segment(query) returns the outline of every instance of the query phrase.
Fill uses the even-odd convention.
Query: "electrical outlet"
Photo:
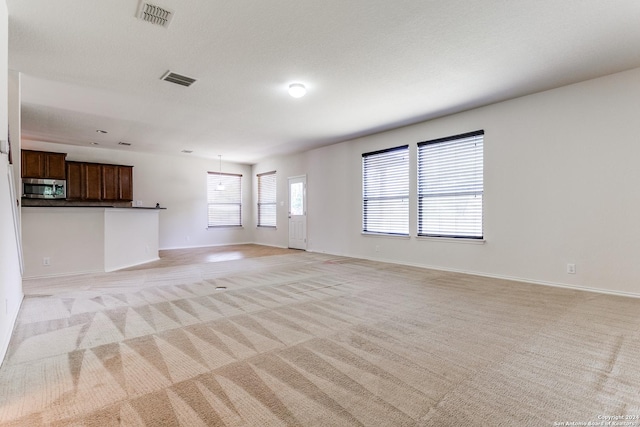
[[[568,263],[570,264],[567,264],[567,273],[570,274],[576,274],[576,265],[572,263]]]
[[[375,247],[375,252],[380,252],[380,247],[381,246],[377,245]]]
[[[51,261],[49,257],[44,257],[43,260],[43,265],[45,266],[49,266],[51,265]]]
[[[136,200],[136,205],[137,207],[141,207],[143,205],[143,201],[141,200]]]

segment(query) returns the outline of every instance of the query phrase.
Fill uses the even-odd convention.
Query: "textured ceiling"
[[[138,0],[7,0],[9,15],[9,68],[22,72],[22,138],[81,145],[97,142],[104,148],[122,149],[119,140],[133,144],[127,150],[180,154],[183,149],[194,150],[192,155],[248,163],[273,155],[300,151],[395,127],[640,66],[640,2],[636,0],[438,1],[422,0],[307,0],[285,1],[158,0],[153,3],[176,12],[168,29],[136,19]],[[199,79],[193,86],[186,88],[159,80],[167,69]],[[305,98],[292,99],[285,90],[291,82],[303,82],[309,90]],[[108,130],[109,134],[96,134],[96,129]]]

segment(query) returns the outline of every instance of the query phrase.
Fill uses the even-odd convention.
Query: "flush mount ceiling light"
[[[107,131],[98,129],[98,130],[95,131],[98,133],[105,134],[109,133]]]
[[[97,142],[91,142],[92,145],[99,145],[99,143]]]
[[[298,98],[303,97],[306,93],[306,88],[303,84],[299,83],[293,83],[289,85],[289,87],[288,91],[291,97]]]

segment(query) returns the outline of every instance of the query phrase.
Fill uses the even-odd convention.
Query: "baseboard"
[[[289,249],[289,247],[287,246],[271,244],[262,243],[256,242],[254,242],[250,244],[253,244],[263,246],[271,247],[275,248],[284,249]]]
[[[74,276],[88,274],[99,274],[105,272],[102,270],[86,270],[88,271],[71,272],[52,274],[48,275],[28,276],[23,276],[23,280],[39,279],[46,278],[65,277],[70,276]]]
[[[309,251],[310,252],[320,253],[335,256],[340,256],[364,259],[371,261],[388,263],[428,269],[472,275],[478,276],[512,281],[524,283],[576,290],[594,293],[635,298],[640,298],[640,293],[627,292],[596,288],[576,285],[545,281],[540,280],[495,274],[437,266],[413,263],[385,259],[366,257],[360,257],[327,252]]]
[[[128,268],[142,265],[160,260],[160,257],[155,257],[155,258],[136,263],[120,266],[116,268],[110,269],[105,269],[105,272],[112,272],[117,271]]]
[[[164,247],[158,249],[160,250],[166,250],[187,249],[192,249],[212,247],[217,247],[237,245],[254,244],[258,244],[260,243],[248,242],[239,242],[237,243],[232,243],[214,244],[204,245],[190,246],[186,246]]]
[[[24,294],[22,294],[20,298],[20,302],[17,306],[16,310],[12,314],[10,317],[10,326],[7,330],[7,334],[4,338],[2,342],[2,346],[0,349],[0,368],[4,362],[12,336],[22,304],[24,300]]]

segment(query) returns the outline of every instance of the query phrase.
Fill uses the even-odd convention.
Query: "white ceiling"
[[[7,0],[9,15],[9,68],[22,72],[22,136],[27,139],[82,145],[98,142],[100,147],[177,154],[184,149],[194,150],[192,155],[253,164],[265,157],[304,150],[640,66],[640,0],[465,0],[294,0],[152,0],[154,4],[176,12],[168,29],[136,19],[138,0]],[[159,79],[168,70],[199,79],[188,89]],[[305,98],[295,99],[286,94],[289,83],[300,82],[309,88]],[[131,143],[131,147],[118,146],[119,141]],[[108,130],[109,134],[97,134],[96,129]]]

